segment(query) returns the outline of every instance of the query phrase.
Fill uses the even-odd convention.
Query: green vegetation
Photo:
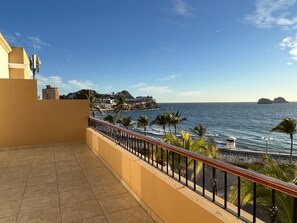
[[[196,126],[192,129],[191,127],[190,130],[196,134],[201,138],[204,137],[205,134],[207,129],[206,128],[206,127],[200,124]]]
[[[96,97],[94,96],[94,92],[89,90],[86,94],[85,92],[85,96],[89,101],[89,103],[90,111],[93,117],[95,117],[95,111],[97,111],[101,113],[102,114],[103,114],[102,110],[100,108],[97,104],[96,101]]]
[[[177,132],[177,125],[178,125],[182,122],[187,120],[188,119],[184,117],[184,118],[179,117],[181,116],[181,115],[178,110],[175,114],[175,116],[172,112],[170,116],[169,115],[170,119],[170,124],[172,124],[174,128],[175,134],[176,136]]]
[[[208,156],[208,157],[216,159],[219,159],[219,152],[218,148],[214,145],[212,145],[208,144],[206,140],[202,138],[198,138],[193,140],[189,133],[184,131],[181,132],[181,136],[180,138],[175,135],[171,134],[166,134],[162,139],[163,141],[192,152],[197,153]],[[196,167],[196,173],[197,177],[200,172],[202,167],[202,163],[201,162],[197,162]],[[194,168],[194,160],[192,159],[188,159],[188,167],[190,168]],[[186,165],[186,159],[185,157],[181,157],[181,164],[184,168]],[[194,172],[191,177],[192,179],[194,176]],[[175,163],[179,162],[176,159]]]
[[[145,115],[143,115],[139,117],[137,121],[137,127],[139,128],[143,128],[145,136],[146,134],[147,127],[149,123],[148,117]]]
[[[125,102],[125,96],[121,94],[118,94],[116,98],[116,103],[113,108],[113,110],[116,114],[120,113],[120,117],[122,116],[122,112],[127,109],[127,104]]]
[[[166,133],[166,128],[167,126],[169,131],[171,134],[171,125],[173,126],[175,131],[175,136],[177,132],[176,131],[177,125],[181,123],[183,121],[188,120],[185,118],[180,118],[181,115],[178,110],[175,114],[171,112],[166,112],[162,114],[157,115],[157,116],[150,124],[150,125],[154,125],[157,124],[161,126],[162,126],[165,135],[167,132]]]
[[[287,182],[293,182],[297,183],[297,167],[295,164],[279,163],[274,160],[267,155],[263,155],[263,159],[261,163],[255,163],[250,165],[249,169],[274,178]],[[289,223],[293,222],[292,218],[293,214],[293,198],[290,196],[276,191],[275,197],[276,201],[276,205],[279,211],[276,217],[279,222],[285,223]],[[271,205],[271,189],[257,184],[256,201],[257,206],[261,206],[264,211],[268,212]],[[253,182],[244,180],[241,184],[241,190],[240,188],[241,196],[241,205],[253,204]],[[237,185],[233,185],[231,189],[229,197],[229,201],[232,203],[237,204]]]
[[[132,120],[131,116],[127,116],[129,117],[123,117],[117,120],[117,123],[121,124],[121,125],[127,129],[128,129],[135,124],[131,122],[133,121]]]
[[[166,133],[166,126],[168,123],[167,118],[165,113],[158,115],[157,116],[154,120],[150,122],[150,125],[153,125],[157,124],[161,126],[162,126],[162,127],[165,135]]]
[[[112,124],[115,124],[116,120],[116,117],[115,116],[110,114],[111,115],[106,115],[108,116],[104,117],[104,121],[106,121]]]
[[[295,133],[296,135],[296,120],[292,118],[284,118],[278,125],[271,130],[272,132],[276,132],[289,134],[291,141],[290,155],[292,158],[293,152],[293,137]]]

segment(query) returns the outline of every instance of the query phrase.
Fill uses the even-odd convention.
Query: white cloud
[[[134,88],[138,88],[146,86],[147,84],[143,82],[140,82],[134,85],[131,86]]]
[[[296,0],[257,0],[256,3],[256,9],[253,14],[247,15],[245,18],[245,20],[252,23],[261,28],[269,28],[275,26],[277,26],[285,28],[293,29],[297,28],[297,16],[295,15],[289,17],[289,13],[285,11],[290,9],[296,2]]]
[[[15,35],[19,37],[23,36],[18,32],[14,32]]]
[[[173,79],[174,79],[179,75],[174,74],[173,75],[169,75],[162,78],[158,79],[158,81],[165,81]]]
[[[295,37],[296,38],[291,37],[287,37],[283,39],[279,45],[282,48],[280,49],[288,50],[289,54],[291,55],[291,59],[297,61],[297,33]]]
[[[172,10],[175,14],[187,17],[192,17],[194,16],[193,11],[193,7],[191,7],[188,3],[187,4],[185,0],[175,0],[173,6]]]
[[[79,89],[89,89],[94,85],[93,82],[89,81],[84,81],[74,80],[71,80],[67,81],[66,85],[72,87],[70,88]]]
[[[59,88],[61,93],[67,93],[72,92],[83,89],[90,89],[95,87],[94,83],[90,81],[86,80],[87,81],[73,80],[63,81],[62,77],[58,76],[48,76],[48,77],[40,75],[37,75],[36,78],[38,81],[38,85],[42,87],[45,87],[45,85],[50,85],[54,87],[58,87]]]
[[[7,41],[8,42],[11,44],[14,44],[16,41],[16,37],[12,35],[8,34],[3,34],[5,38]]]
[[[160,94],[167,93],[171,92],[171,89],[169,87],[165,86],[142,86],[144,87],[140,87],[138,90],[145,93],[152,94]]]
[[[183,92],[179,93],[179,96],[193,97],[194,96],[200,96],[204,93],[200,91],[185,91],[187,92]]]
[[[10,44],[18,44],[26,48],[26,47],[30,47],[36,50],[37,49],[41,49],[44,47],[48,47],[51,45],[42,41],[40,37],[34,36],[25,36],[18,32],[11,33],[6,31],[2,31],[5,38]]]
[[[28,36],[27,39],[28,39],[31,46],[35,49],[41,49],[45,46],[49,46],[50,45],[42,41],[39,37],[33,36]]]
[[[141,83],[138,83],[132,86],[133,88],[137,88],[138,91],[148,94],[160,94],[167,93],[172,91],[169,87],[165,86],[157,86],[149,85],[143,82],[139,82]]]

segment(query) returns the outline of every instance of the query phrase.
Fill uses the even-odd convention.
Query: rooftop
[[[80,143],[78,144],[70,144],[26,147],[19,149],[8,149],[0,151],[0,222],[92,222],[154,222],[147,213],[109,170],[104,164],[85,144]]]

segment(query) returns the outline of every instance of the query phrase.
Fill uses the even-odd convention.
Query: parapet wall
[[[208,223],[233,222],[242,222],[242,221],[211,202],[200,196],[151,166],[145,162],[124,149],[99,133],[90,128],[87,128],[86,133],[86,140],[87,144],[110,168],[113,172],[130,191],[139,202],[151,215],[154,219],[160,222],[166,222],[175,223],[185,222],[189,223],[194,222]]]
[[[37,100],[37,80],[32,80],[0,79],[0,147],[12,147],[41,144],[47,144],[77,142],[85,141],[85,130],[87,126],[89,111],[89,105],[87,100]]]

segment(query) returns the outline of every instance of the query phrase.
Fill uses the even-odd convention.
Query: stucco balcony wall
[[[85,130],[87,127],[87,123],[89,112],[89,105],[87,100],[46,100],[42,101],[37,99],[37,80],[0,79],[0,148],[7,147],[12,147],[32,145],[50,144],[74,142],[85,142]]]
[[[88,128],[86,132],[86,143],[95,153],[103,159],[113,172],[151,215],[157,222],[206,222],[210,223],[229,222],[242,222],[241,220],[220,208],[204,198],[193,192],[159,171],[113,142],[99,133],[90,128]]]

